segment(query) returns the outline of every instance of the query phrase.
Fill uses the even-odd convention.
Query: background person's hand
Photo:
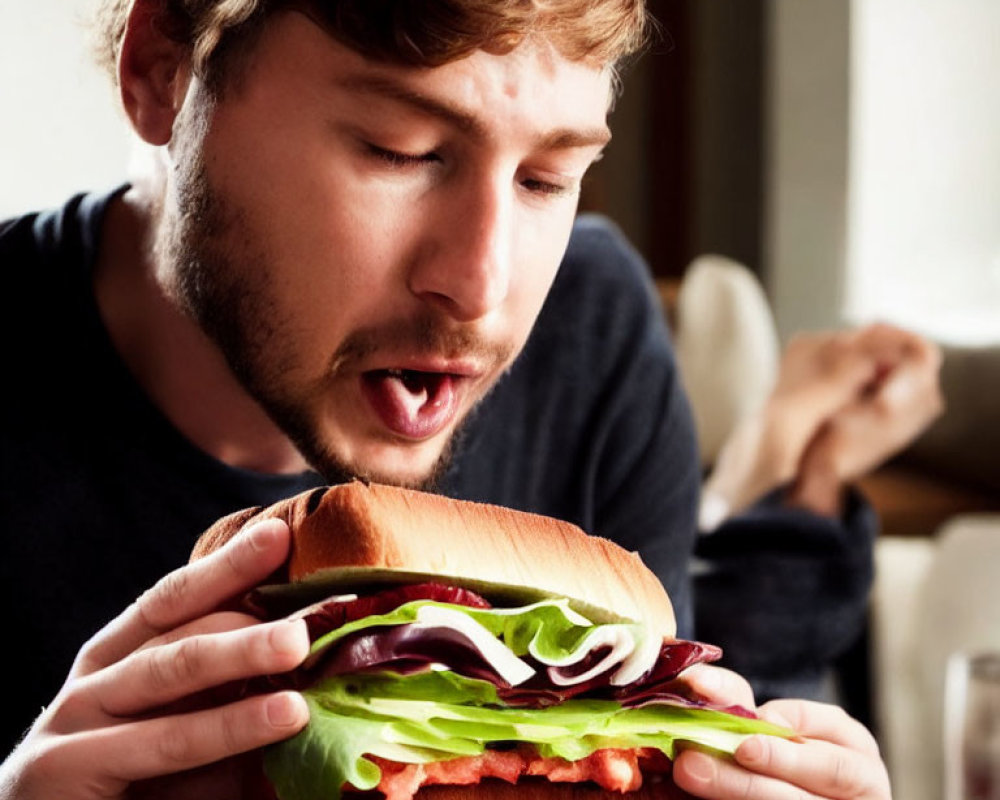
[[[919,336],[884,325],[876,325],[864,330],[859,342],[875,360],[877,367],[876,377],[861,393],[824,423],[810,440],[800,460],[794,486],[789,495],[789,501],[826,513],[835,513],[839,487],[861,477],[903,449],[928,427],[944,408],[939,382],[941,355],[937,347]]]
[[[55,797],[82,800],[145,796],[208,798],[244,797],[244,786],[258,777],[241,772],[249,767],[238,755],[296,734],[308,722],[308,711],[302,696],[290,691],[219,702],[212,690],[242,679],[290,670],[305,658],[309,644],[304,621],[263,623],[248,615],[217,610],[226,602],[254,587],[284,562],[290,541],[286,524],[271,519],[251,527],[214,554],[169,574],[93,637],[79,652],[65,685],[0,769],[0,799],[32,800]]]
[[[914,333],[879,323],[852,331],[802,334],[794,338],[783,353],[777,381],[761,412],[741,422],[726,442],[705,487],[705,496],[724,510],[715,517],[738,512],[777,487],[792,484],[789,501],[827,515],[839,512],[840,488],[896,454],[924,430],[944,408],[939,386],[940,354],[936,346]]]
[[[683,751],[674,762],[673,779],[679,787],[693,796],[713,800],[798,800],[804,798],[827,798],[831,800],[891,800],[888,774],[874,738],[867,729],[836,706],[801,700],[776,700],[762,706],[757,713],[763,718],[796,731],[800,735],[795,740],[761,735],[751,736],[739,746],[733,759],[717,758],[695,750]],[[720,705],[737,704],[752,707],[752,696],[748,685],[734,673],[717,667],[703,666],[688,681],[697,693]]]

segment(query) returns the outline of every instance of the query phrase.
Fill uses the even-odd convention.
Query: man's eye
[[[571,182],[563,183],[558,183],[528,178],[521,181],[522,187],[528,191],[535,194],[549,196],[559,196],[571,194],[576,190],[576,184]]]
[[[433,152],[414,154],[404,153],[385,148],[369,143],[367,147],[370,155],[394,168],[401,168],[418,164],[439,161],[437,154]]]

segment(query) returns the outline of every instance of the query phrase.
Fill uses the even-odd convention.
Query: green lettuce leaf
[[[711,710],[656,703],[637,708],[624,708],[615,701],[572,699],[556,706],[534,709],[502,707],[493,684],[444,671],[404,676],[388,673],[334,677],[305,692],[311,714],[310,724],[295,737],[269,748],[265,758],[265,769],[281,800],[337,800],[345,783],[363,791],[377,787],[381,770],[364,756],[371,755],[405,763],[422,763],[481,754],[489,743],[517,741],[534,744],[541,756],[579,760],[602,748],[654,747],[673,759],[677,741],[689,742],[714,751],[731,754],[744,738],[757,732],[788,737],[792,732],[765,722]]]
[[[421,609],[429,606],[454,610],[474,619],[496,637],[501,638],[509,649],[519,657],[530,654],[545,662],[571,660],[588,636],[600,627],[611,625],[628,629],[637,644],[643,640],[646,628],[637,623],[615,623],[595,624],[570,608],[569,601],[564,598],[554,598],[517,608],[481,609],[433,601],[419,600],[408,602],[385,614],[368,616],[344,625],[317,639],[312,646],[310,657],[314,658],[346,636],[371,627],[401,625],[415,622]]]

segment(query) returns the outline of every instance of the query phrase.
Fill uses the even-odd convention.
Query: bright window
[[[846,314],[851,320],[888,319],[952,343],[977,344],[1000,342],[1000,3],[996,0],[856,0],[852,3],[849,246],[846,288]]]

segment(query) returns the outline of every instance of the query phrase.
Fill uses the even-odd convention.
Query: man
[[[21,730],[51,694],[82,638],[182,560],[198,532],[220,514],[353,474],[561,515],[639,552],[667,585],[686,633],[692,616],[687,573],[699,479],[690,420],[660,317],[634,255],[603,222],[574,220],[579,182],[608,139],[607,116],[616,63],[640,43],[645,25],[641,3],[564,1],[537,8],[484,3],[114,1],[103,12],[127,118],[150,150],[150,168],[110,197],[78,197],[59,212],[14,221],[0,235],[0,256],[31,316],[6,319],[7,366],[19,386],[4,398],[4,582],[18,654],[8,719]],[[220,610],[227,600],[265,577],[287,554],[287,529],[272,523],[249,531],[215,556],[167,575],[78,650],[69,678],[0,771],[2,797],[239,796],[240,753],[292,735],[307,722],[300,696],[282,693],[190,709],[190,699],[231,680],[290,669],[306,655],[300,623],[269,624]],[[762,709],[799,729],[803,742],[751,740],[731,764],[691,751],[676,762],[676,782],[699,797],[772,797],[804,790],[823,797],[888,797],[885,772],[869,733],[833,708],[791,701]],[[706,696],[752,704],[747,685],[727,672],[710,668],[691,678]],[[863,594],[864,583],[845,573],[844,582]]]

